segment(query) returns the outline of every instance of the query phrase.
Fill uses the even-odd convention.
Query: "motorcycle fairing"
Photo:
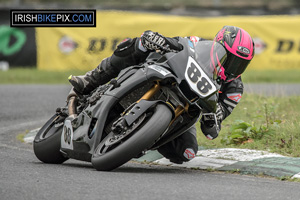
[[[105,124],[110,111],[123,97],[145,84],[154,80],[159,80],[174,77],[171,73],[165,76],[161,73],[151,68],[147,70],[144,68],[139,67],[135,67],[123,73],[119,80],[117,78],[118,87],[114,88],[112,87],[105,92],[98,101],[84,109],[84,111],[78,114],[77,118],[71,119],[69,117],[67,124],[72,124],[72,126],[67,125],[67,129],[73,126],[72,136],[72,145],[68,144],[68,140],[65,140],[63,132],[61,142],[61,149],[62,153],[67,154],[68,157],[73,158],[78,160],[91,161],[91,157],[95,149],[100,142],[104,135],[103,135]],[[89,138],[89,129],[91,129],[90,124],[93,119],[96,119],[97,121],[94,126],[92,131],[97,133],[93,137]],[[131,70],[135,70],[135,73],[130,73]],[[157,101],[157,103],[165,103],[162,101]],[[81,125],[76,128],[76,124]]]
[[[91,157],[95,149],[105,135],[104,134],[104,130],[109,114],[113,107],[117,106],[120,100],[133,91],[149,83],[153,83],[153,81],[162,80],[162,81],[172,79],[179,83],[178,87],[180,88],[182,82],[184,82],[188,60],[190,56],[203,68],[196,59],[195,51],[188,46],[188,42],[181,38],[180,41],[184,46],[184,50],[176,54],[172,53],[168,53],[160,57],[160,63],[147,62],[141,66],[134,66],[121,72],[116,81],[117,83],[112,85],[93,105],[88,105],[83,112],[79,113],[77,117],[69,121],[66,126],[66,130],[71,127],[73,128],[73,133],[71,130],[72,145],[67,145],[69,141],[65,139],[65,134],[69,132],[64,132],[62,139],[61,151],[66,154],[70,158],[74,158],[80,160],[91,161]],[[175,130],[164,135],[163,139],[158,142],[156,146],[161,145],[170,140],[176,137],[194,124],[198,119],[201,113],[199,112],[191,121],[183,126],[177,128],[175,134],[171,135]],[[214,96],[214,93],[202,96],[201,95],[198,101],[202,100],[204,102],[212,98],[209,106],[214,107],[216,103]],[[195,104],[198,102],[189,102],[197,109],[201,109]],[[218,87],[212,76],[211,81]],[[92,132],[96,132],[93,137],[90,133]],[[192,92],[190,88],[186,88]],[[91,124],[95,124],[92,128]],[[167,135],[172,137],[164,137]]]
[[[195,60],[193,57],[189,56],[186,68],[185,74],[185,78],[187,81],[192,90],[202,98],[208,97],[209,96],[217,91],[217,88],[210,78],[208,77],[204,71],[200,66]]]
[[[167,105],[170,107],[168,104],[165,104],[165,102],[159,100],[153,101],[141,100],[131,108],[129,112],[124,116],[125,121],[126,121],[128,126],[133,125],[131,124],[135,121],[144,113],[151,107],[159,103],[160,103]],[[171,108],[170,109],[172,112],[174,118],[175,115],[174,110]]]

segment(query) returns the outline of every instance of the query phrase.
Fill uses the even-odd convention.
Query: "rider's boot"
[[[72,76],[72,74],[69,78],[69,81],[74,88],[75,92],[80,94],[83,95],[89,94],[92,91],[97,87],[106,83],[112,79],[113,77],[100,68],[100,64],[99,66],[95,68],[95,69],[88,72],[84,75],[80,76]]]
[[[112,56],[104,59],[102,61],[98,66],[98,67],[82,76],[70,76],[69,81],[73,86],[76,93],[83,95],[88,94],[92,91],[97,87],[106,83],[117,76],[121,70],[127,67],[138,64],[144,61],[150,52],[145,49],[140,42],[138,38],[132,39],[127,39],[120,43],[117,47]]]

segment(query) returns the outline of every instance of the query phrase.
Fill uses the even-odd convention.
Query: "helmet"
[[[224,26],[217,34],[214,39],[214,41],[218,42],[224,46],[227,52],[227,59],[223,66],[224,69],[222,73],[221,79],[231,80],[238,77],[243,73],[254,56],[254,44],[253,40],[249,34],[244,30],[240,28],[233,26]],[[224,79],[224,75],[226,76]]]

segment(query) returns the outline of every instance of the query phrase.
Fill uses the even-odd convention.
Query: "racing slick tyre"
[[[65,157],[64,157],[62,153],[60,152],[61,142],[61,136],[63,128],[63,125],[55,125],[55,120],[60,116],[56,114],[55,114],[48,120],[44,126],[40,129],[35,137],[33,145],[34,152],[37,158],[41,161],[45,163],[60,164],[69,159]]]
[[[162,104],[158,104],[154,109],[152,113],[148,117],[144,117],[143,122],[132,132],[128,136],[124,138],[116,144],[112,145],[108,145],[109,141],[113,137],[109,135],[98,145],[92,157],[92,164],[97,170],[102,171],[109,171],[114,169],[122,165],[130,160],[145,150],[151,147],[155,142],[164,132],[168,127],[172,119],[172,112],[166,105]],[[149,113],[146,114],[149,115]]]

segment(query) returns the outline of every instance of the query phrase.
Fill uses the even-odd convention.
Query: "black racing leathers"
[[[238,78],[228,83],[226,83],[222,84],[220,91],[219,97],[219,101],[218,102],[223,106],[224,110],[224,115],[223,120],[231,114],[233,110],[237,105],[241,99],[243,92],[244,89],[241,77],[238,77]]]

